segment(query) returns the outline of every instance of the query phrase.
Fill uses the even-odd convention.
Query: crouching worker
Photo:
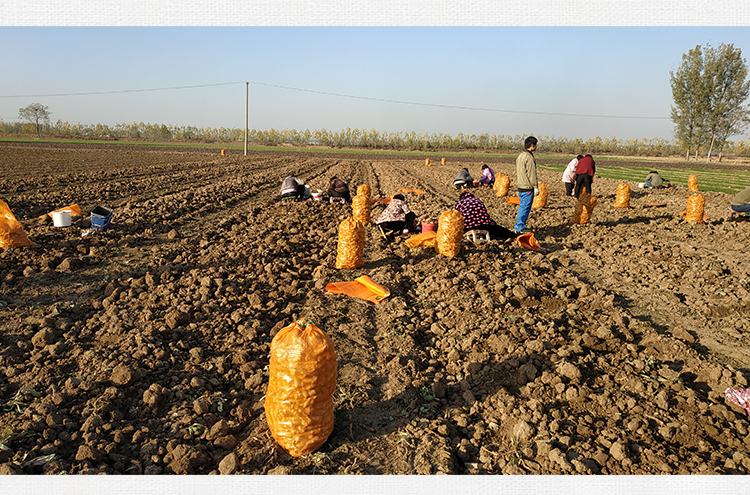
[[[655,188],[659,189],[665,187],[671,187],[671,183],[662,178],[657,171],[651,171],[646,178],[645,181],[646,186],[650,189]]]
[[[483,185],[487,185],[491,186],[494,185],[495,179],[495,174],[492,168],[485,164],[482,164],[482,175],[480,179],[479,178],[479,183]]]
[[[733,198],[731,202],[730,208],[733,213],[744,214],[750,217],[750,187],[748,187],[736,194]]]
[[[296,198],[298,201],[304,199],[305,188],[305,184],[304,180],[298,179],[291,175],[286,177],[282,183],[281,190],[281,195],[282,199],[289,199]]]
[[[470,175],[467,168],[462,168],[457,174],[454,179],[453,184],[456,188],[456,189],[473,187],[473,179]]]
[[[416,216],[409,208],[402,194],[395,194],[386,207],[381,213],[375,222],[383,231],[390,240],[393,240],[396,234],[400,233],[405,230],[413,232],[416,230],[415,225]]]
[[[343,198],[347,202],[351,202],[351,198],[350,191],[348,186],[345,182],[338,178],[334,176],[330,181],[328,190],[328,194],[330,198]]]
[[[513,239],[517,236],[514,232],[496,224],[489,215],[485,206],[481,200],[468,191],[461,193],[459,202],[453,207],[463,216],[464,222],[464,233],[473,230],[484,230],[488,231],[491,239],[496,240],[502,240]]]

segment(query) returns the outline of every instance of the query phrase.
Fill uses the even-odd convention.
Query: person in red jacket
[[[576,169],[576,182],[574,194],[575,197],[579,197],[580,191],[585,187],[586,191],[591,195],[592,180],[596,169],[595,162],[590,154],[586,154],[583,158],[579,159]]]

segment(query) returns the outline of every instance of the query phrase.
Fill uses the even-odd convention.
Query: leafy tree
[[[29,121],[31,123],[35,124],[38,138],[41,138],[41,124],[45,123],[49,125],[50,121],[49,117],[51,113],[48,110],[48,106],[37,103],[32,103],[26,107],[19,109],[19,118]]]
[[[676,71],[670,71],[670,84],[673,96],[674,104],[671,108],[671,117],[675,125],[674,133],[679,145],[686,150],[686,160],[693,148],[697,157],[699,149],[709,146],[709,155],[714,146],[721,150],[729,136],[740,133],[746,127],[750,113],[745,103],[750,93],[750,84],[747,80],[748,70],[745,59],[741,58],[741,50],[731,45],[722,44],[716,48],[708,45],[704,48],[699,45],[682,56],[682,63]]]

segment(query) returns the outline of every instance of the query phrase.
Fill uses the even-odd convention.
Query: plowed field
[[[0,472],[6,474],[440,474],[747,474],[750,470],[749,414],[724,400],[725,388],[746,388],[750,377],[749,220],[726,218],[730,195],[706,192],[705,223],[685,223],[686,189],[647,190],[632,189],[629,209],[613,208],[618,182],[597,177],[592,187],[598,201],[589,225],[570,225],[575,201],[565,197],[559,174],[539,171],[550,192],[547,207],[532,210],[529,226],[548,253],[529,251],[510,241],[464,242],[459,256],[447,258],[426,247],[409,249],[400,241],[388,243],[368,225],[363,269],[335,270],[338,225],[351,214],[351,206],[312,201],[280,203],[279,183],[290,172],[323,191],[334,174],[355,187],[369,183],[375,197],[391,196],[400,188],[425,190],[425,194],[405,194],[419,220],[433,219],[456,203],[458,194],[450,182],[463,165],[477,178],[481,162],[450,158],[447,164],[425,167],[423,159],[274,153],[221,156],[204,152],[3,145],[0,149],[0,198],[7,202],[36,246],[0,250]],[[263,410],[271,340],[278,330],[298,319],[311,319],[333,339],[338,361],[334,430],[322,448],[307,457],[291,458],[271,437]],[[98,204],[115,210],[110,229],[83,237],[89,216],[75,217],[72,228],[55,228],[45,213],[76,202],[87,213]],[[326,283],[351,280],[363,274],[390,288],[391,297],[377,305],[325,292]],[[488,188],[474,190],[498,223],[512,229],[516,210]],[[514,164],[486,161],[497,170],[515,179]]]

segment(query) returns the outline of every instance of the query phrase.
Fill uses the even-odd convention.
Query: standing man
[[[517,215],[516,223],[514,229],[516,234],[520,235],[532,232],[525,226],[530,213],[534,197],[539,192],[535,159],[533,153],[535,151],[538,140],[534,136],[530,136],[525,139],[524,146],[525,150],[518,156],[516,161],[517,175],[517,185],[520,202]]]

